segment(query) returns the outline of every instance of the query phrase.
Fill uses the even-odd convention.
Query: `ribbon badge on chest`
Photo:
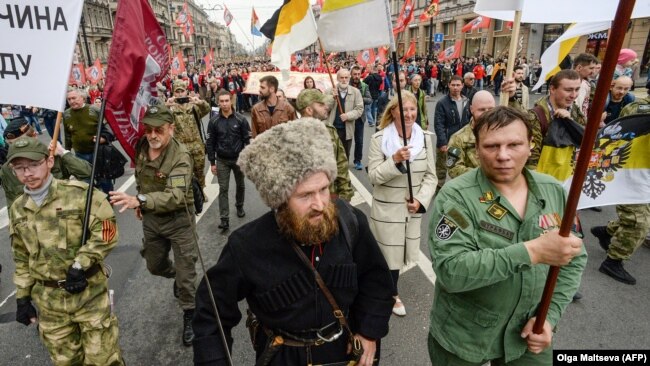
[[[489,203],[493,201],[494,199],[494,195],[491,191],[487,191],[482,194],[484,195],[480,197],[479,200],[482,203]]]

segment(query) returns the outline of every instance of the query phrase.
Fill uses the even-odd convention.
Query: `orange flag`
[[[82,62],[72,66],[69,78],[69,82],[68,83],[69,85],[73,85],[82,86],[86,84],[85,70],[85,66]]]
[[[91,67],[85,69],[86,75],[86,79],[90,81],[92,85],[96,85],[99,81],[103,79],[104,75],[103,74],[103,70],[101,62],[99,58],[97,58],[94,63]]]
[[[415,56],[416,52],[416,47],[415,40],[411,40],[409,47],[401,60],[403,62],[409,58]]]
[[[181,51],[178,51],[175,57],[172,59],[171,64],[171,71],[172,75],[178,75],[186,71],[185,64],[184,65],[183,55]]]
[[[373,49],[367,49],[360,52],[357,57],[357,62],[363,67],[367,66],[369,64],[373,64],[375,61],[375,53]]]
[[[387,46],[383,46],[378,48],[378,59],[381,64],[385,64],[387,61],[388,48]]]

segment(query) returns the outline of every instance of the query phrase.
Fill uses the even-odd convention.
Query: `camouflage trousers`
[[[116,316],[111,313],[106,276],[100,272],[88,279],[88,287],[82,292],[78,294],[70,294],[65,289],[45,287],[37,282],[32,289],[32,300],[38,309],[38,317],[40,337],[48,351],[54,365],[124,365],[118,342],[118,326]]]
[[[193,170],[194,174],[198,180],[201,188],[205,188],[205,147],[203,143],[199,141],[199,142],[190,143],[185,145],[189,152],[192,158],[193,162]]]
[[[607,231],[612,237],[608,252],[608,256],[613,259],[622,260],[628,260],[637,248],[643,243],[650,228],[650,204],[637,204],[635,205],[617,205],[616,208],[618,219],[608,223],[607,227]]]
[[[194,235],[195,228],[194,213],[194,208],[190,207],[190,219],[184,209],[164,216],[158,216],[148,213],[143,216],[143,230],[144,234],[142,254],[146,261],[147,268],[152,275],[170,278],[175,278],[177,287],[179,291],[179,303],[182,310],[195,309],[196,273],[195,265],[197,260],[196,242]],[[170,249],[173,253],[174,261],[170,260],[169,255]]]
[[[436,173],[438,180],[438,186],[437,190],[439,191],[444,184],[446,179],[447,173],[446,161],[447,157],[447,153],[441,151],[437,149],[436,152]]]

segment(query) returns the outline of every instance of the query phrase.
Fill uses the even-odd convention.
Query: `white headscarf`
[[[382,151],[386,157],[392,157],[395,152],[404,146],[403,144],[403,140],[398,133],[396,123],[392,123],[384,129],[384,132],[382,142]],[[411,153],[409,161],[412,163],[424,148],[424,134],[422,129],[418,124],[414,124],[412,128],[411,137],[408,143],[411,147]]]

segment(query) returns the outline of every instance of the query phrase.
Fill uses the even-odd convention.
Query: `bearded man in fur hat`
[[[243,318],[237,303],[246,298],[249,309],[247,324],[256,353],[257,365],[348,364],[349,360],[358,360],[358,365],[371,366],[379,357],[379,340],[386,335],[393,304],[393,285],[387,265],[369,228],[367,220],[362,212],[339,199],[331,200],[328,187],[336,177],[337,171],[326,126],[309,117],[276,126],[257,136],[240,154],[238,164],[244,173],[256,186],[262,199],[272,210],[235,231],[230,236],[217,264],[208,271],[207,275],[218,309],[220,319],[230,350],[233,342],[231,331]],[[219,327],[208,292],[208,284],[204,279],[197,290],[194,323],[194,364],[199,365],[227,365],[227,352],[220,337]]]

